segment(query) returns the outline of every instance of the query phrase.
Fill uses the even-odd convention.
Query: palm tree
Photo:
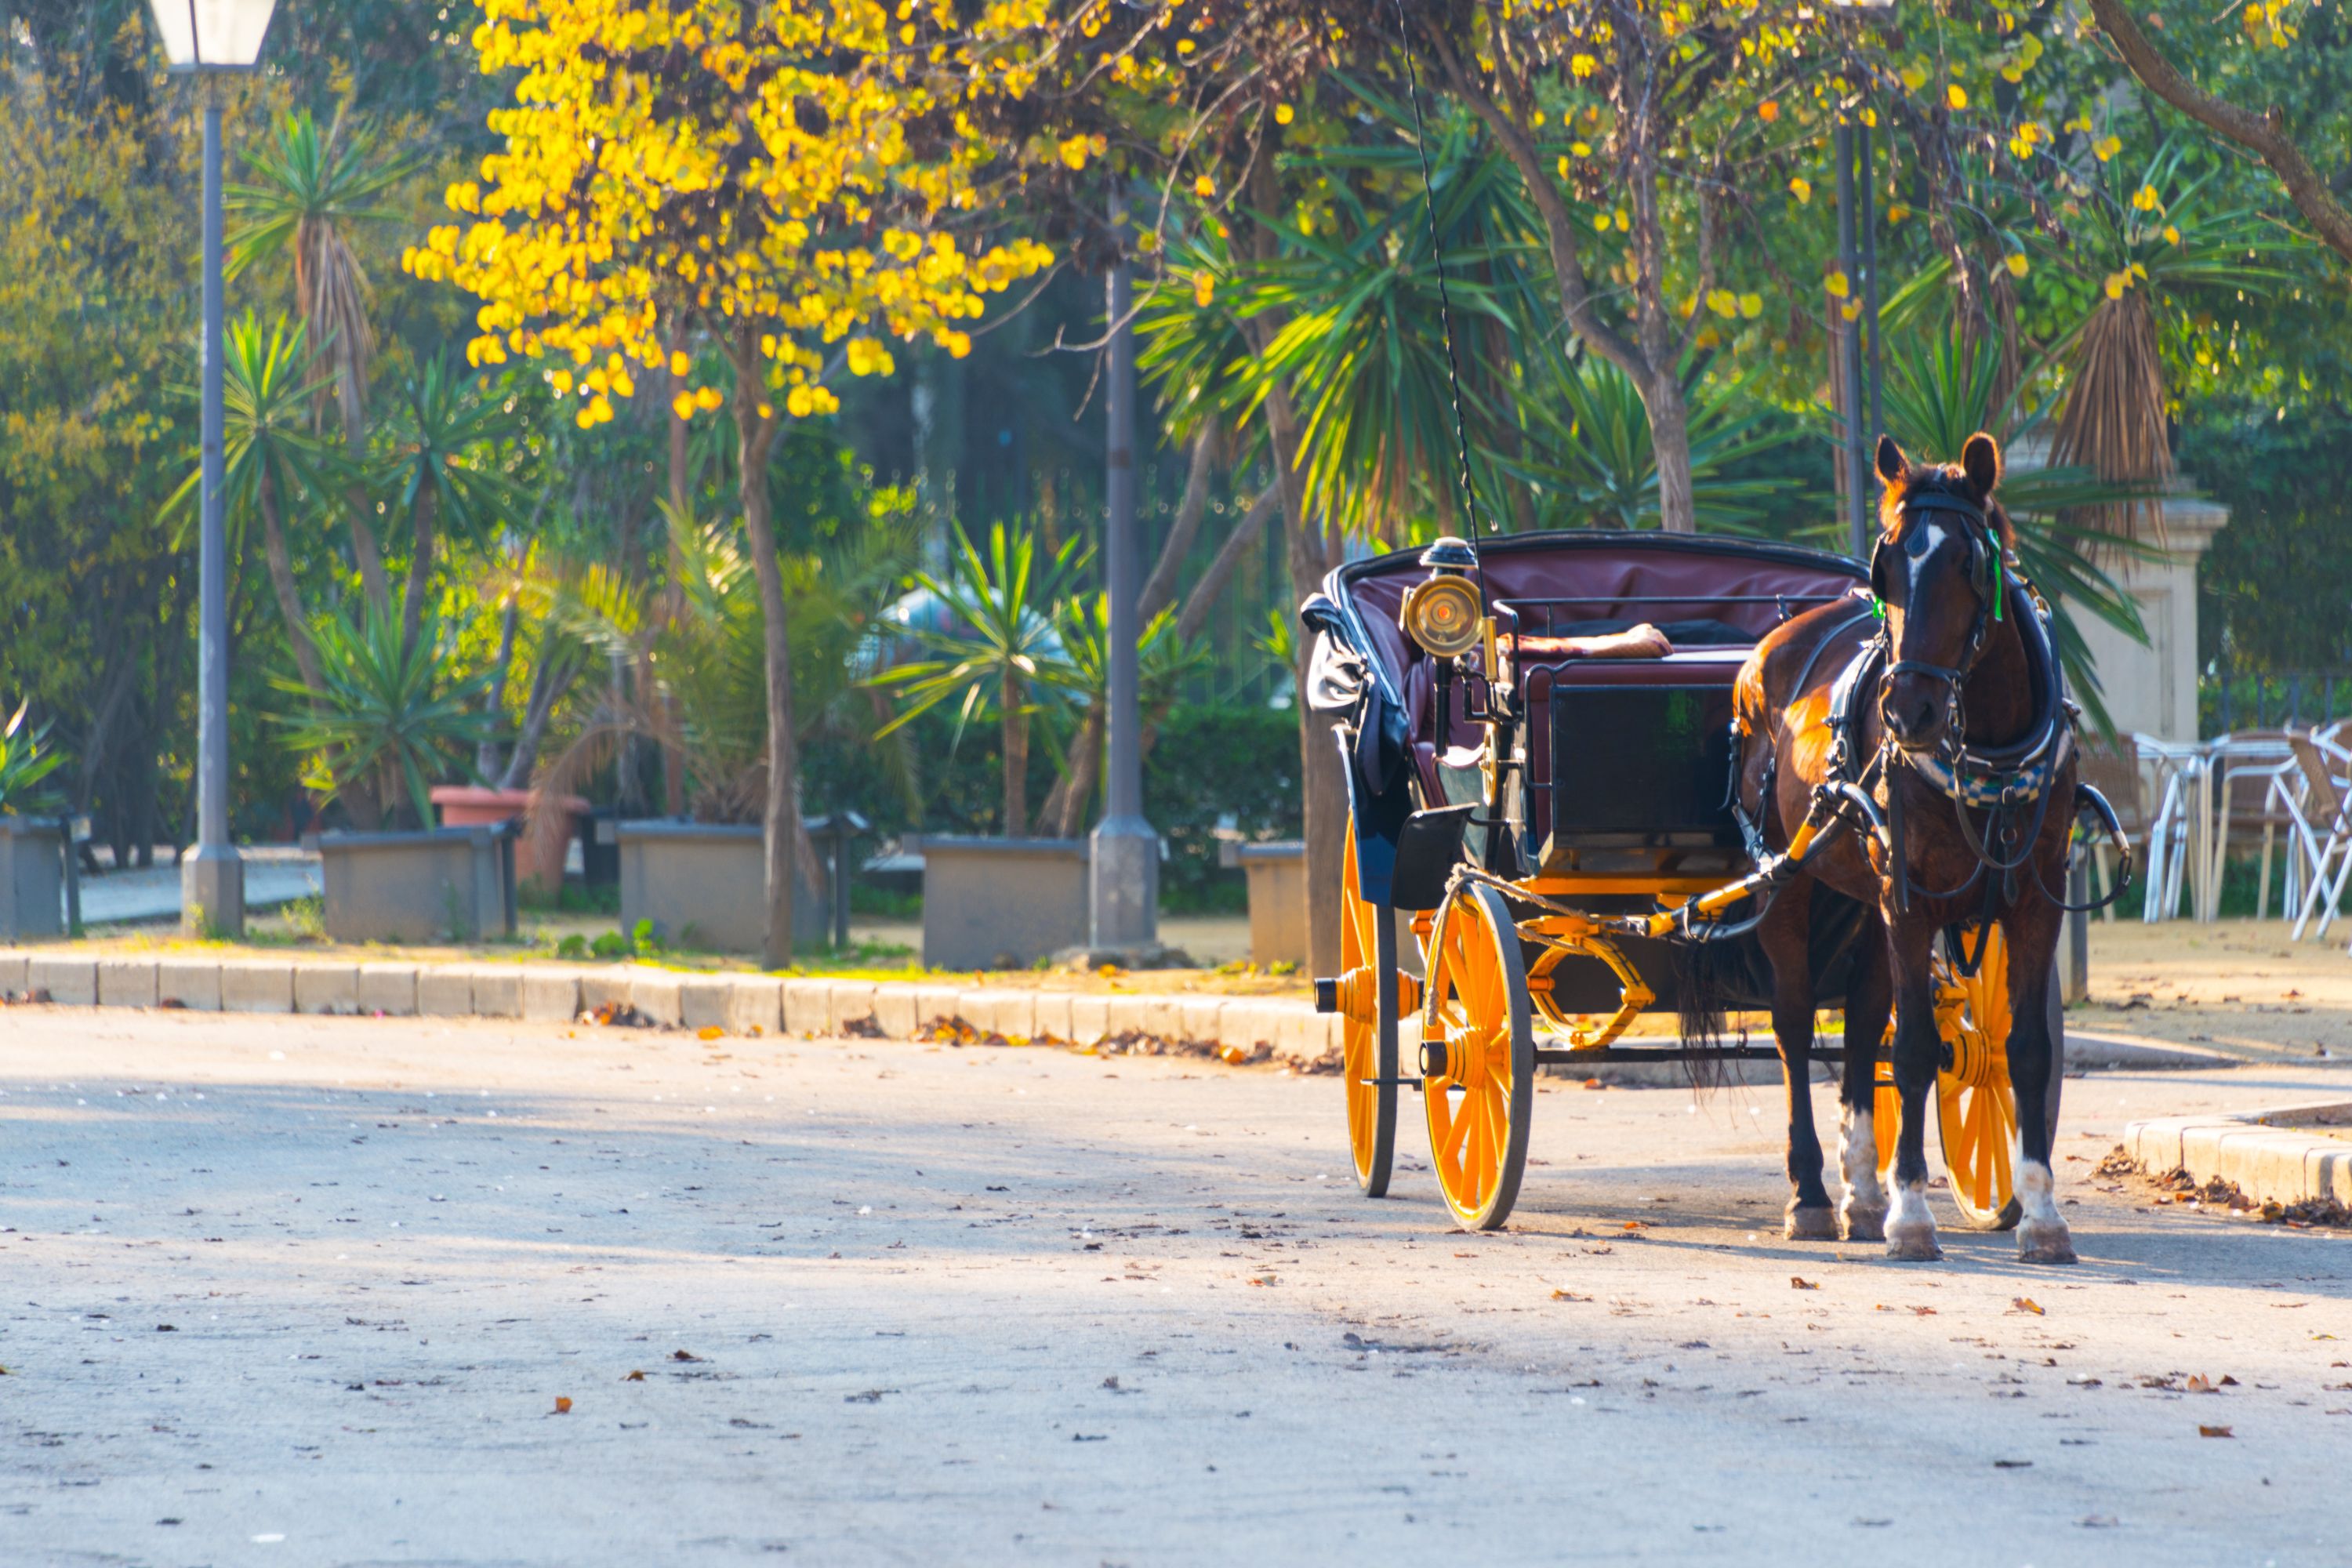
[[[245,157],[254,183],[229,184],[223,205],[238,225],[230,236],[224,270],[231,279],[254,265],[292,256],[295,301],[298,318],[308,329],[314,374],[312,412],[315,419],[331,395],[340,409],[347,447],[355,464],[366,449],[369,370],[376,342],[369,312],[372,287],[351,243],[352,230],[362,222],[393,220],[398,215],[373,204],[417,166],[413,159],[377,160],[373,133],[361,128],[346,132],[340,114],[323,133],[308,110],[283,117],[268,144]],[[381,554],[361,496],[348,496],[354,556],[370,599],[381,609],[389,596]]]
[[[959,527],[949,575],[943,580],[919,572],[912,579],[952,619],[949,626],[916,627],[901,634],[939,657],[898,665],[875,678],[875,686],[902,689],[906,706],[877,733],[888,736],[950,699],[960,699],[958,731],[993,702],[1000,726],[1003,758],[1002,830],[1006,837],[1024,837],[1028,826],[1026,780],[1030,724],[1044,700],[1070,690],[1075,675],[1053,618],[1053,606],[1066,594],[1088,557],[1074,539],[1044,556],[1036,535],[1019,526],[998,523],[991,528],[985,555]]]
[[[244,533],[253,517],[261,521],[268,573],[304,689],[320,697],[326,691],[320,658],[297,579],[285,524],[287,508],[315,504],[349,473],[340,452],[313,431],[306,410],[319,383],[305,376],[310,363],[304,326],[278,320],[265,329],[251,312],[228,325],[224,334],[223,383],[225,422],[223,501],[234,554],[242,552]],[[198,493],[203,472],[199,462],[164,504],[164,516],[186,512]]]
[[[274,682],[280,689],[310,699],[303,710],[274,716],[290,749],[323,758],[323,779],[314,780],[345,799],[363,820],[396,809],[404,795],[419,826],[431,823],[430,780],[447,770],[487,729],[490,720],[478,707],[488,672],[452,681],[444,675],[452,649],[436,618],[427,618],[423,639],[410,642],[397,621],[369,605],[357,626],[341,612],[318,626],[317,645],[324,691],[279,676]]]
[[[480,378],[461,374],[441,355],[428,361],[404,384],[402,403],[384,429],[398,488],[397,502],[413,519],[413,542],[404,601],[403,646],[413,647],[418,636],[435,559],[438,533],[446,531],[481,538],[513,514],[518,489],[499,465],[500,444],[518,437],[525,426],[522,417],[488,392]]]
[[[2200,306],[2257,293],[2292,279],[2288,270],[2259,259],[2282,248],[2275,230],[2254,205],[2217,208],[2212,199],[2220,167],[2191,172],[2188,147],[2167,140],[2136,174],[2111,160],[2060,257],[2066,265],[2098,281],[2095,308],[2057,348],[2068,362],[2070,385],[2056,424],[2052,450],[2054,462],[2085,467],[2103,479],[2137,487],[2137,497],[2088,508],[2084,521],[2113,535],[2161,539],[2160,489],[2172,474],[2164,344],[2191,339]]]

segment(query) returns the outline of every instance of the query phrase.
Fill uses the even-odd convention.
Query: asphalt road
[[[12,1565],[960,1563],[1771,1563],[2339,1564],[2352,1559],[2344,1479],[2352,1444],[2352,1239],[2148,1207],[2146,1188],[2093,1175],[2123,1121],[2137,1114],[2291,1101],[2352,1088],[2323,1067],[2094,1077],[2070,1083],[2058,1177],[2083,1264],[2022,1268],[2009,1239],[1950,1227],[1942,1264],[1891,1265],[1869,1247],[1783,1242],[1774,1093],[1546,1087],[1536,1110],[1538,1160],[1510,1232],[1452,1234],[1418,1157],[1383,1204],[1361,1201],[1346,1174],[1336,1082],[1168,1060],[515,1026],[25,1009],[0,1012],[0,1562]]]

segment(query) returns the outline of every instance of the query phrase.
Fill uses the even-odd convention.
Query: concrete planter
[[[530,815],[538,797],[536,791],[444,784],[430,790],[430,802],[440,809],[442,825],[448,827],[492,826],[511,821],[518,824],[514,850],[518,883],[536,883],[551,891],[562,885],[568,843],[591,808],[587,800],[575,796],[562,797],[562,828],[543,835],[530,831]]]
[[[1246,876],[1252,962],[1263,965],[1282,962],[1303,965],[1307,960],[1307,925],[1305,854],[1303,841],[1276,841],[1236,846],[1233,858]]]
[[[1085,943],[1088,936],[1088,850],[1084,840],[927,837],[922,840],[924,963],[930,967],[955,969],[1025,967],[1061,950]]]
[[[762,827],[756,825],[719,825],[657,819],[620,822],[613,827],[619,849],[622,927],[633,932],[640,921],[649,921],[656,934],[673,945],[729,952],[759,952],[764,945],[766,917]],[[794,944],[819,945],[825,941],[830,910],[823,891],[802,880],[793,900]]]
[[[409,833],[331,833],[320,837],[326,934],[337,942],[478,940],[512,933],[516,930],[514,842],[506,826],[476,826]]]
[[[64,879],[60,828],[57,822],[15,816],[0,816],[0,940],[11,941],[62,935],[65,930],[62,900]]]

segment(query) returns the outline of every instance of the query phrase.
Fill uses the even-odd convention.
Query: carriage
[[[1742,1010],[1769,1004],[1769,967],[1736,921],[1695,922],[1689,911],[1737,911],[1759,890],[1763,846],[1744,837],[1729,791],[1733,684],[1749,651],[1772,627],[1812,607],[1852,598],[1866,616],[1867,573],[1848,558],[1770,542],[1654,533],[1553,532],[1455,541],[1342,565],[1301,609],[1317,639],[1307,700],[1331,717],[1348,782],[1340,973],[1316,981],[1317,1006],[1341,1015],[1346,1107],[1355,1173],[1368,1196],[1387,1192],[1402,1089],[1420,1094],[1438,1188],[1464,1228],[1497,1228],[1515,1205],[1527,1160],[1538,1071],[1621,1060],[1711,1062],[1775,1056],[1772,1047],[1721,1038],[1696,1012],[1696,990]],[[1935,1015],[1945,1050],[1934,1095],[1951,1198],[1968,1226],[1999,1230],[2017,1224],[2011,1166],[2016,1117],[2004,1050],[2010,1017],[2000,929],[1948,931],[1937,961]],[[1863,911],[1815,920],[1811,957],[1822,1005],[1841,1005]],[[1528,652],[1538,640],[1605,637],[1640,623],[1656,626],[1673,651],[1635,658],[1554,657]],[[1874,1128],[1882,1173],[1892,1161],[1898,1119],[1888,1067],[1881,1060]],[[1675,1035],[1628,1034],[1637,1017],[1658,1011],[1679,1016]]]

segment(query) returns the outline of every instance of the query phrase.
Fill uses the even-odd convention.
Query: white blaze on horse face
[[[1917,584],[1917,578],[1922,568],[1942,547],[1948,536],[1941,524],[1932,521],[1919,524],[1926,544],[1926,548],[1915,554],[1906,551],[1911,561],[1910,570],[1914,589]]]

